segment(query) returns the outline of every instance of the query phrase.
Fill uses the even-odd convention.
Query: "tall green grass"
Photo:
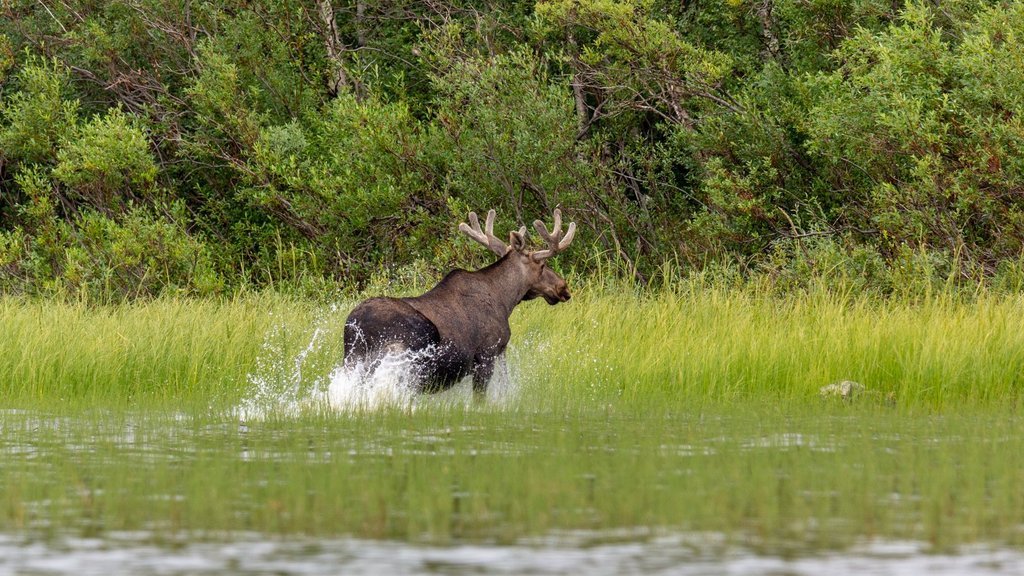
[[[580,291],[572,301],[552,308],[540,302],[526,302],[513,313],[509,369],[522,391],[518,400],[524,407],[677,410],[744,400],[771,403],[820,403],[819,388],[846,378],[863,384],[867,390],[857,402],[929,409],[956,409],[965,406],[1019,406],[1024,378],[1024,297],[982,295],[966,303],[939,296],[916,302],[881,301],[823,290],[782,297],[751,291],[688,287],[645,294],[615,287]],[[256,379],[284,386],[324,386],[329,373],[342,362],[342,325],[352,302],[326,307],[301,300],[263,295],[220,301],[168,299],[112,307],[7,298],[0,300],[0,391],[7,405],[84,404],[112,407],[147,401],[200,410],[232,404],[251,392]]]
[[[607,403],[683,409],[689,406],[743,400],[794,403],[818,401],[821,387],[842,380],[853,380],[867,387],[861,401],[931,409],[955,408],[967,405],[1018,405],[1024,383],[1024,300],[1020,296],[980,297],[967,303],[939,297],[917,302],[881,301],[822,290],[783,297],[745,291],[691,289],[638,296],[630,292],[584,292],[569,304],[551,309],[527,306],[515,318],[513,332],[518,336],[517,363],[538,396],[554,395],[557,401]]]
[[[206,409],[236,402],[248,391],[250,373],[268,353],[288,354],[302,344],[316,312],[311,304],[277,297],[254,296],[225,301],[170,299],[112,306],[98,306],[42,300],[0,299],[0,325],[4,326],[0,344],[0,396],[8,406],[47,407],[98,406],[108,408],[160,404],[183,409]]]

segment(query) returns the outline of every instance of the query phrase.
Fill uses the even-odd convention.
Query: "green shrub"
[[[498,209],[502,231],[547,215],[557,205],[580,226],[579,240],[557,264],[583,273],[629,275],[639,286],[694,272],[735,282],[767,280],[795,290],[843,277],[861,289],[919,296],[951,282],[969,289],[980,281],[1013,287],[1024,241],[1024,9],[1016,3],[861,0],[721,0],[683,3],[660,0],[557,0],[538,2],[361,3],[361,10],[336,8],[325,23],[320,4],[283,1],[192,5],[185,19],[177,2],[142,0],[128,5],[70,0],[58,3],[20,2],[0,7],[0,285],[11,290],[124,294],[160,292],[151,279],[162,278],[168,290],[209,291],[201,286],[270,286],[312,292],[340,285],[356,290],[387,277],[422,283],[454,265],[471,266],[486,261],[453,227],[470,210]],[[155,251],[161,264],[145,265],[124,236],[132,233],[185,251]],[[174,262],[204,262],[215,282]],[[126,258],[122,271],[108,255]]]
[[[22,223],[7,231],[0,231],[0,289],[9,292],[80,298],[96,301],[115,301],[168,294],[211,295],[224,290],[225,283],[215,268],[207,246],[192,236],[178,223],[185,220],[184,208],[180,203],[165,208],[156,213],[138,206],[128,206],[125,212],[115,217],[89,208],[82,209],[70,220],[59,217],[54,201],[53,184],[37,169],[19,174],[18,183],[30,199],[21,209]]]
[[[132,209],[116,220],[98,212],[86,211],[74,223],[77,242],[69,242],[64,252],[62,278],[68,291],[101,300],[117,300],[125,298],[152,297],[165,293],[198,294],[214,294],[223,288],[223,283],[211,266],[206,246],[192,238],[171,219],[159,218],[141,209]],[[179,218],[183,216],[180,206],[169,210]]]
[[[93,207],[111,212],[120,209],[126,200],[147,197],[147,188],[153,185],[157,172],[157,167],[149,148],[149,142],[138,120],[128,116],[120,109],[114,107],[101,116],[97,115],[81,127],[65,136],[65,141],[57,156],[57,164],[53,172],[54,177],[63,184],[68,197],[83,200]]]
[[[14,64],[14,53],[10,39],[7,35],[0,34],[0,85],[2,85],[6,79],[7,74]]]
[[[18,89],[8,96],[0,109],[0,156],[9,161],[31,163],[51,163],[55,161],[59,144],[72,132],[76,124],[79,105],[78,100],[66,99],[70,92],[68,70],[56,60],[28,57],[27,62],[14,77]]]
[[[948,41],[928,8],[912,3],[903,13],[901,21],[878,33],[861,31],[844,44],[836,55],[841,65],[834,73],[819,75],[809,83],[816,97],[807,119],[808,151],[825,163],[832,187],[846,190],[846,212],[855,227],[870,234],[899,271],[904,269],[908,254],[927,254],[963,268],[963,275],[974,278],[976,269],[992,269],[1001,259],[1016,257],[1022,251],[1022,203],[1015,192],[1024,184],[1020,151],[1024,136],[1020,91],[1024,89],[1024,70],[1017,40],[1024,31],[1024,10],[997,6],[981,13],[974,22],[964,23],[960,47]]]
[[[453,60],[445,73],[434,77],[434,84],[439,93],[438,121],[449,189],[479,212],[495,207],[506,221],[511,218],[520,223],[546,217],[559,204],[575,205],[579,197],[580,172],[586,172],[586,166],[578,164],[577,127],[573,105],[564,88],[550,81],[543,70],[544,63],[525,50],[521,49],[492,57],[485,56]]]

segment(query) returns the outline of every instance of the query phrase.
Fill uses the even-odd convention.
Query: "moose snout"
[[[563,278],[559,278],[554,287],[555,289],[555,293],[559,302],[568,302],[571,298],[571,294],[568,288],[568,284]]]
[[[553,305],[557,304],[561,302],[566,302],[571,299],[571,295],[566,284],[564,283],[554,288],[553,294],[544,294],[544,298],[548,304]]]

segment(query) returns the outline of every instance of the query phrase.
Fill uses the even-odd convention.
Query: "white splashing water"
[[[389,407],[413,410],[423,404],[465,406],[474,403],[468,378],[444,393],[425,394],[417,391],[418,378],[415,368],[420,359],[433,353],[432,349],[418,351],[392,350],[375,363],[344,364],[341,357],[331,360],[331,366],[313,366],[312,358],[324,356],[342,336],[337,330],[329,330],[321,320],[313,330],[305,347],[297,353],[289,352],[284,344],[286,328],[280,325],[267,334],[255,370],[247,376],[252,390],[239,407],[238,414],[242,420],[257,420],[272,415],[294,415],[311,411],[346,412],[376,410]],[[487,404],[503,404],[512,400],[519,389],[505,361],[502,357],[497,361],[487,395]]]
[[[423,358],[435,353],[435,349],[429,348],[421,351],[400,350],[388,353],[375,365],[338,366],[331,374],[323,396],[329,408],[336,411],[373,410],[385,407],[402,407],[413,409],[424,404],[437,405],[462,406],[470,405],[474,402],[470,379],[467,378],[447,391],[429,394],[418,392],[417,387],[419,379],[415,369]],[[506,361],[502,358],[496,363],[494,375],[489,383],[486,400],[488,404],[505,404],[514,398],[518,389],[508,370]]]
[[[385,407],[412,407],[416,394],[417,377],[415,373],[416,362],[427,353],[396,350],[385,355],[377,364],[359,363],[350,366],[339,365],[329,375],[327,387],[322,391],[324,401],[329,408],[337,411],[356,410],[373,410]]]

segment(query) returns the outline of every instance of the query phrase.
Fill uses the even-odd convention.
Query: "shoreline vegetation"
[[[571,303],[551,308],[535,301],[517,308],[511,319],[513,333],[506,361],[518,389],[513,408],[585,411],[612,409],[635,413],[670,413],[731,404],[763,404],[766,409],[844,404],[943,412],[976,408],[1011,413],[1021,406],[1024,372],[1024,336],[1018,321],[1024,314],[1024,295],[977,292],[966,298],[946,293],[906,300],[821,289],[778,295],[769,290],[716,288],[696,283],[651,291],[629,285],[575,286]],[[110,305],[16,297],[0,297],[0,319],[7,337],[0,342],[0,383],[7,406],[87,406],[111,408],[152,405],[202,412],[233,408],[253,389],[255,380],[300,394],[324,388],[342,361],[342,327],[355,298],[329,303],[265,292],[225,299],[163,298]],[[851,400],[824,399],[821,388],[847,380],[860,384]]]
[[[523,305],[513,315],[508,365],[516,388],[513,397],[487,403],[423,401],[358,410],[319,405],[247,415],[238,411],[256,388],[300,407],[340,364],[342,322],[353,301],[333,306],[266,293],[216,301],[167,298],[114,305],[92,305],[19,298],[0,298],[0,321],[9,337],[0,341],[0,381],[5,407],[0,413],[0,530],[47,542],[66,537],[94,538],[116,547],[118,534],[136,534],[160,547],[203,541],[226,542],[258,536],[272,539],[355,537],[432,545],[537,543],[560,534],[591,534],[596,541],[637,542],[680,534],[695,536],[694,550],[710,559],[740,549],[793,558],[850,550],[870,542],[915,542],[924,553],[958,553],[973,546],[1021,547],[1024,503],[1020,486],[1024,441],[1020,394],[1024,341],[1019,325],[1024,298],[979,295],[968,303],[945,297],[903,302],[821,291],[781,297],[748,291],[686,290],[640,294],[607,288],[579,289],[569,305]],[[848,400],[820,397],[820,386],[843,379],[862,382],[867,391]]]

